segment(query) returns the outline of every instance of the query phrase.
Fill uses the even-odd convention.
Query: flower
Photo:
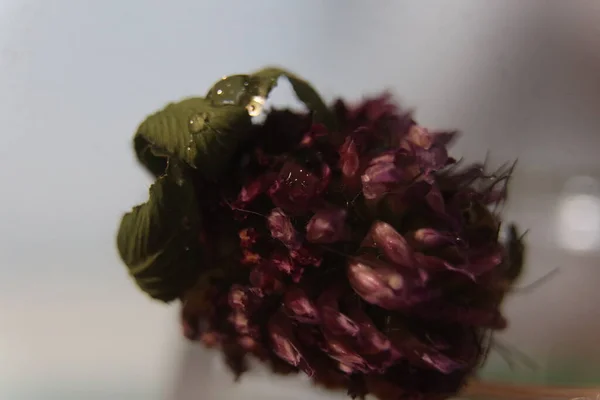
[[[357,396],[372,392],[385,400],[402,397],[433,397],[458,391],[485,353],[481,343],[488,330],[501,329],[507,325],[499,310],[503,295],[496,282],[503,280],[506,250],[498,240],[499,218],[487,209],[491,196],[478,185],[486,177],[479,166],[459,171],[452,169],[456,162],[448,155],[447,145],[456,137],[453,132],[432,132],[416,124],[408,115],[400,114],[387,95],[350,109],[338,101],[336,108],[342,122],[339,132],[329,132],[321,125],[306,128],[305,134],[294,133],[295,147],[290,139],[270,149],[268,157],[250,147],[246,153],[260,169],[253,176],[241,170],[233,212],[245,218],[238,218],[241,261],[251,271],[229,290],[228,310],[214,311],[219,321],[213,329],[222,343],[237,342],[241,352],[257,355],[263,360],[280,360],[320,382],[335,381]],[[275,123],[267,116],[264,135],[258,127],[254,141],[256,148],[269,148],[268,138],[277,136],[274,126],[285,131],[285,118],[303,120],[293,114],[274,113]]]
[[[505,328],[507,323],[500,310],[506,293],[522,269],[524,247],[514,226],[508,246],[499,241],[500,217],[490,210],[505,198],[510,168],[490,174],[478,163],[458,169],[458,162],[449,156],[448,147],[457,135],[453,132],[433,132],[417,124],[409,113],[402,112],[388,93],[351,106],[339,100],[327,111],[336,116],[336,128],[312,121],[320,115],[271,110],[263,122],[255,124],[236,154],[243,164],[232,165],[222,179],[208,183],[194,170],[196,194],[211,190],[197,206],[204,219],[200,233],[205,256],[197,262],[198,271],[220,271],[193,289],[182,294],[182,324],[187,338],[220,347],[236,377],[246,369],[245,357],[254,356],[278,372],[300,371],[326,387],[344,387],[353,398],[373,394],[382,400],[444,398],[456,394],[486,355],[484,340],[492,331]]]

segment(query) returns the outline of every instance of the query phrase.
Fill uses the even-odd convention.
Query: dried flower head
[[[327,387],[344,387],[353,398],[371,393],[383,400],[411,398],[437,399],[455,395],[483,360],[488,333],[507,326],[499,306],[523,267],[523,247],[515,227],[510,228],[510,243],[499,243],[500,220],[494,209],[506,196],[506,186],[512,167],[490,175],[481,164],[462,166],[447,154],[455,133],[430,131],[417,124],[408,113],[401,112],[388,94],[352,106],[340,100],[328,108],[307,83],[279,69],[266,69],[251,75],[237,75],[220,80],[206,97],[172,104],[142,123],[135,140],[138,157],[158,179],[150,191],[150,200],[124,216],[118,236],[119,252],[139,286],[154,298],[166,301],[181,299],[183,332],[187,337],[221,349],[234,373],[239,376],[246,370],[245,357],[252,355],[272,366],[274,372],[301,371]],[[262,123],[251,122],[280,75],[287,76],[300,99],[310,108],[308,113],[271,109]]]

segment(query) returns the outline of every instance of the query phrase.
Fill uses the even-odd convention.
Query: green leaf
[[[195,97],[169,104],[161,110],[149,116],[139,127],[134,138],[134,149],[140,162],[157,178],[164,173],[169,158],[175,158],[198,170],[208,178],[217,179],[230,161],[237,148],[244,139],[251,124],[251,117],[260,114],[265,101],[281,77],[286,77],[290,82],[299,100],[303,102],[314,115],[315,121],[323,123],[335,131],[335,119],[327,106],[310,84],[292,73],[279,68],[266,68],[249,75],[235,75],[223,78],[210,89],[206,98]]]
[[[134,138],[134,146],[138,159],[156,178],[164,173],[168,158],[175,158],[198,170],[206,177],[216,179],[228,163],[239,145],[243,140],[251,124],[251,120],[245,107],[236,105],[224,107],[215,105],[207,99],[196,97],[169,104],[163,109],[147,117],[139,127]]]
[[[202,252],[198,238],[201,227],[201,221],[193,186],[184,175],[185,171],[178,170],[171,162],[167,174],[160,176],[150,189],[148,202],[135,207],[122,218],[117,237],[117,245],[119,253],[129,272],[141,289],[153,298],[167,302],[176,299],[187,289],[195,284],[201,270],[201,262]]]

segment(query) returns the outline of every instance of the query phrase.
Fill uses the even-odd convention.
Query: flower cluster
[[[311,115],[273,109],[262,124],[255,126],[237,158],[240,162],[231,168],[226,182],[211,183],[197,182],[198,190],[218,194],[210,207],[203,203],[200,212],[204,215],[203,240],[232,244],[224,250],[207,243],[203,263],[219,263],[219,271],[183,296],[183,323],[186,336],[221,348],[236,375],[245,371],[244,357],[251,354],[271,365],[278,372],[302,371],[324,386],[345,387],[353,398],[371,393],[385,400],[408,398],[444,398],[455,394],[483,359],[489,332],[507,326],[499,308],[515,274],[517,256],[499,241],[500,222],[493,208],[506,197],[506,182],[511,169],[488,175],[481,164],[464,166],[448,155],[447,147],[455,137],[455,132],[432,132],[417,124],[409,114],[402,113],[387,94],[351,107],[339,100],[332,109],[340,126],[333,131],[313,122]]]

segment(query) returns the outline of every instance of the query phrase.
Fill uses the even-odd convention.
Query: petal
[[[390,331],[390,338],[392,343],[411,363],[432,368],[442,373],[447,374],[466,368],[468,365],[461,361],[448,356],[435,348],[432,344],[428,344],[421,340],[402,326],[398,326]]]
[[[428,172],[432,171],[436,171],[446,166],[448,161],[448,154],[447,150],[443,147],[433,147],[428,150],[419,150],[416,152],[418,161],[423,170]]]
[[[337,336],[341,335],[356,336],[359,332],[359,327],[347,316],[340,312],[338,303],[340,292],[338,289],[333,288],[326,291],[317,299],[317,305],[322,323],[324,328],[332,334]]]
[[[286,309],[290,313],[290,317],[300,322],[313,324],[319,322],[319,315],[316,306],[308,296],[304,290],[298,287],[295,287],[288,290],[284,296],[283,303]]]
[[[383,152],[370,161],[369,165],[361,177],[361,181],[363,186],[363,194],[366,199],[371,200],[378,200],[386,194],[398,189],[398,185],[407,185],[420,174],[419,168],[410,152],[402,149],[398,150]]]
[[[289,217],[280,209],[278,208],[272,210],[267,219],[269,229],[273,238],[279,240],[287,247],[291,249],[298,249],[300,246],[300,240]]]
[[[389,310],[402,310],[439,297],[442,293],[440,288],[434,287],[422,287],[422,279],[417,271],[412,272],[407,270],[401,271],[385,263],[373,256],[360,256],[353,259],[348,264],[347,273],[350,284],[356,293],[367,302]]]
[[[343,372],[350,375],[357,372],[368,373],[370,369],[367,362],[364,357],[356,352],[346,340],[339,338],[337,338],[333,335],[329,333],[324,333],[328,355],[339,362],[339,369]]]
[[[340,209],[328,209],[317,211],[306,226],[306,239],[311,242],[318,243],[333,243],[340,240],[344,233],[345,221],[347,213],[346,210]]]
[[[387,153],[377,157],[370,162],[369,166],[361,177],[361,181],[363,186],[363,194],[366,199],[373,200],[379,199],[389,191],[390,185],[400,182],[402,177],[398,168],[395,164],[395,155],[391,153]]]
[[[392,344],[388,337],[379,330],[365,312],[356,306],[347,313],[359,326],[360,337],[359,338],[361,346],[360,352],[372,363],[378,362],[380,367],[384,368],[398,358],[399,354],[392,348]],[[375,358],[369,356],[381,356]]]
[[[306,358],[304,350],[294,334],[294,330],[290,320],[283,312],[278,312],[268,321],[268,330],[273,352],[284,361],[293,366],[301,369],[309,376],[314,375],[314,370],[311,366]]]
[[[437,247],[456,243],[456,237],[448,232],[444,232],[440,231],[430,228],[422,228],[412,233],[411,238],[414,243],[418,246],[423,249],[429,249]]]
[[[396,309],[399,296],[397,292],[403,288],[404,284],[404,280],[401,274],[391,267],[379,266],[375,269],[369,265],[377,260],[370,259],[370,263],[356,260],[350,262],[348,266],[348,278],[353,289],[368,303],[375,304],[387,309]]]
[[[433,138],[427,129],[421,126],[417,125],[413,125],[409,130],[406,139],[411,143],[423,149],[427,150],[432,146],[433,142]]]
[[[476,282],[480,277],[491,271],[502,263],[503,259],[503,250],[500,245],[496,245],[482,251],[474,251],[464,254],[464,260],[454,263],[448,261],[437,257],[420,253],[415,253],[415,259],[418,266],[426,271],[437,271],[446,270],[461,274]],[[461,251],[454,247],[457,251],[457,255],[461,255]]]
[[[396,264],[408,267],[414,267],[414,262],[413,253],[406,239],[390,225],[381,221],[375,221],[372,226],[368,236],[374,242],[375,246],[383,252],[388,260]]]
[[[340,158],[339,166],[341,170],[343,175],[348,178],[354,177],[357,173],[360,167],[360,163],[358,151],[355,141],[350,137],[346,137],[344,144],[340,148],[339,152]]]
[[[431,186],[430,189],[425,198],[427,202],[431,209],[437,213],[441,214],[445,214],[445,205],[444,200],[440,191],[436,186]]]

